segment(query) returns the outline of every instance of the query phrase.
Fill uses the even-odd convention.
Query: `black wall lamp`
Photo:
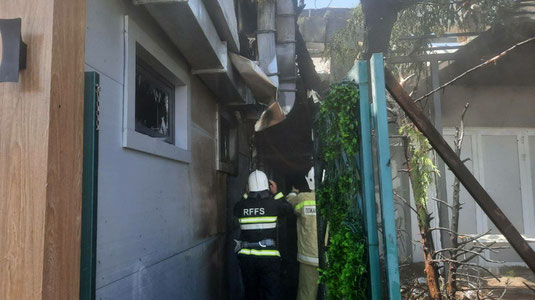
[[[26,61],[27,45],[22,41],[21,34],[21,18],[15,19],[0,19],[0,37],[2,40],[2,54],[0,58],[0,82],[19,82],[19,71],[26,68]]]

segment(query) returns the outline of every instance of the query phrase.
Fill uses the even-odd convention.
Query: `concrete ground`
[[[530,299],[535,300],[535,274],[525,267],[504,267],[498,269],[496,273],[497,278],[490,276],[484,276],[481,283],[482,290],[479,294],[479,299],[476,291],[468,291],[458,292],[456,298],[464,300],[489,299],[493,299],[526,300]],[[402,286],[402,299],[416,299],[420,300],[427,299],[427,285],[423,268],[423,263],[418,263],[402,266],[400,270]],[[525,283],[534,289],[532,290],[525,285]],[[460,289],[468,289],[466,286]],[[504,288],[507,289],[504,295]]]

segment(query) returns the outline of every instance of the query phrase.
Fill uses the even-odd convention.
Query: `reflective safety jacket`
[[[291,193],[287,196],[287,200],[291,203],[297,216],[297,232],[298,254],[297,258],[299,262],[315,266],[319,266],[318,253],[317,228],[315,192],[309,192],[307,193],[301,193],[297,195],[295,193]]]
[[[253,243],[267,239],[271,239],[277,242],[277,225],[280,217],[288,215],[292,213],[292,206],[287,202],[282,199],[277,200],[267,191],[262,192],[250,192],[247,198],[242,198],[234,207],[234,214],[238,219],[241,231],[239,240]],[[240,255],[268,256],[273,256],[280,257],[280,253],[277,245],[269,247],[243,248],[237,253]]]

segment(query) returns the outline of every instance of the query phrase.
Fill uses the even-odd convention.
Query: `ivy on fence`
[[[328,221],[328,244],[326,252],[326,263],[324,268],[320,270],[320,281],[327,286],[327,299],[367,299],[367,249],[362,217],[357,202],[360,191],[360,183],[358,166],[359,138],[358,134],[359,106],[359,90],[356,84],[346,82],[332,86],[329,94],[322,102],[319,114],[317,131],[319,135],[320,145],[320,159],[325,170],[325,177],[318,190],[318,207],[321,215]]]

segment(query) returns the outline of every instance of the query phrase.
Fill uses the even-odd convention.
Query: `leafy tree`
[[[372,53],[381,52],[387,53],[393,51],[407,54],[421,51],[430,41],[423,39],[416,44],[401,40],[400,38],[410,36],[428,36],[432,35],[439,36],[448,31],[481,31],[498,22],[502,22],[504,13],[513,5],[514,0],[371,0],[362,0],[360,4],[355,8],[345,28],[334,36],[327,49],[327,56],[331,57],[338,61],[354,61],[357,57],[368,59]]]
[[[504,15],[513,4],[514,0],[363,0],[354,10],[345,28],[335,35],[327,47],[326,55],[333,60],[335,73],[341,65],[341,74],[345,74],[356,58],[369,59],[372,53],[381,52],[388,54],[412,54],[425,53],[431,37],[437,37],[449,31],[458,32],[483,31],[496,24],[504,21]],[[432,175],[436,170],[428,156],[429,145],[424,136],[413,126],[399,109],[394,109],[397,113],[395,117],[405,144],[408,170],[419,217],[418,222],[424,248],[425,264],[430,299],[441,299],[442,295],[437,264],[433,257],[435,253],[430,227],[431,216],[427,210],[427,191]],[[423,63],[401,67],[412,71],[426,67]],[[454,288],[448,291],[448,298],[455,298],[455,285],[449,285]],[[410,41],[401,38],[408,36],[427,37]],[[419,70],[415,73],[420,74]]]

